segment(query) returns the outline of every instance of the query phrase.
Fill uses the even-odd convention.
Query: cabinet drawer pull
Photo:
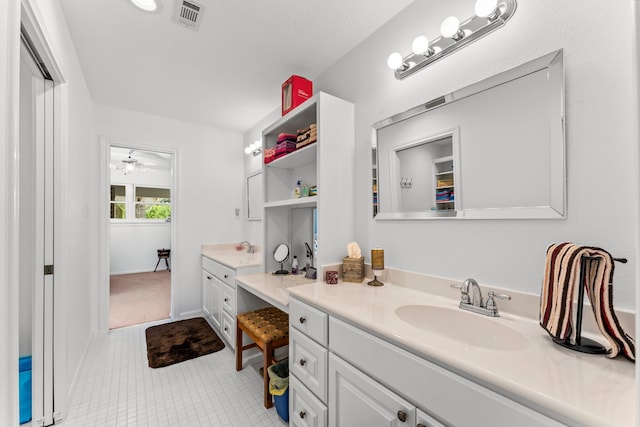
[[[228,302],[229,300],[230,299],[226,297],[225,299],[224,297],[224,302]]]
[[[399,410],[397,413],[397,417],[401,422],[405,422],[407,418],[407,414],[403,411]]]
[[[229,332],[227,331],[229,330],[227,326],[225,326],[224,329],[225,332]]]
[[[207,277],[206,275],[207,280],[212,280],[212,276],[207,275]]]
[[[302,316],[299,318],[299,322],[303,324],[304,322],[305,324],[306,318]]]
[[[304,411],[300,411],[299,414],[300,418],[303,419],[305,418],[306,414]]]
[[[302,367],[303,366],[306,364],[306,360],[304,359],[300,359],[299,363]]]
[[[420,423],[415,427],[428,427],[424,425],[425,424]]]
[[[224,274],[224,278],[227,279],[228,277],[228,275],[226,274]]]

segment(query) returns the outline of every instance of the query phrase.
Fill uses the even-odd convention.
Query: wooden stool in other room
[[[263,355],[264,407],[269,408],[273,406],[272,398],[269,389],[268,367],[276,361],[274,357],[274,350],[281,347],[288,345],[289,341],[288,318],[288,314],[274,307],[268,307],[237,315],[236,340],[236,371],[242,370],[242,354],[244,350],[255,347],[259,348]],[[251,339],[254,342],[243,347],[243,332],[247,334]]]
[[[155,273],[161,260],[164,259],[166,266],[168,271],[170,271],[169,261],[168,260],[170,256],[170,249],[158,249],[157,252],[158,260],[154,271]]]

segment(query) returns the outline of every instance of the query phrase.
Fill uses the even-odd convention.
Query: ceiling
[[[126,0],[59,0],[92,98],[95,103],[243,132],[280,106],[280,85],[293,73],[312,80],[409,4],[409,0],[195,0],[205,7],[198,32],[174,22],[174,13],[183,0],[157,0],[160,8],[154,13],[143,12]]]

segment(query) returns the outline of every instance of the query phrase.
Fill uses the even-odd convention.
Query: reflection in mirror
[[[280,269],[273,273],[277,275],[284,275],[289,274],[289,271],[283,268],[283,263],[288,259],[290,254],[290,250],[288,245],[284,243],[279,243],[276,247],[273,252],[273,257],[276,262],[280,264]]]
[[[262,176],[261,172],[257,172],[246,177],[247,204],[247,220],[260,220],[262,217]]]
[[[557,51],[374,124],[372,138],[373,169],[372,173],[374,216],[378,219],[423,219],[444,217],[465,218],[565,218],[565,161],[562,51]]]

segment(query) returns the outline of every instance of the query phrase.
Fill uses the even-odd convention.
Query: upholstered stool
[[[236,330],[236,371],[242,370],[242,354],[244,350],[255,347],[259,348],[263,355],[264,406],[269,409],[273,404],[269,388],[268,367],[272,364],[276,362],[274,356],[274,350],[280,347],[288,345],[289,340],[288,319],[288,314],[274,307],[268,307],[237,315]],[[243,347],[243,332],[247,334],[251,339],[254,342]]]
[[[161,260],[164,259],[166,266],[168,271],[170,271],[170,267],[168,259],[169,259],[170,255],[170,249],[166,249],[162,248],[164,249],[158,249],[157,252],[158,258],[156,266],[154,270],[155,273]]]

